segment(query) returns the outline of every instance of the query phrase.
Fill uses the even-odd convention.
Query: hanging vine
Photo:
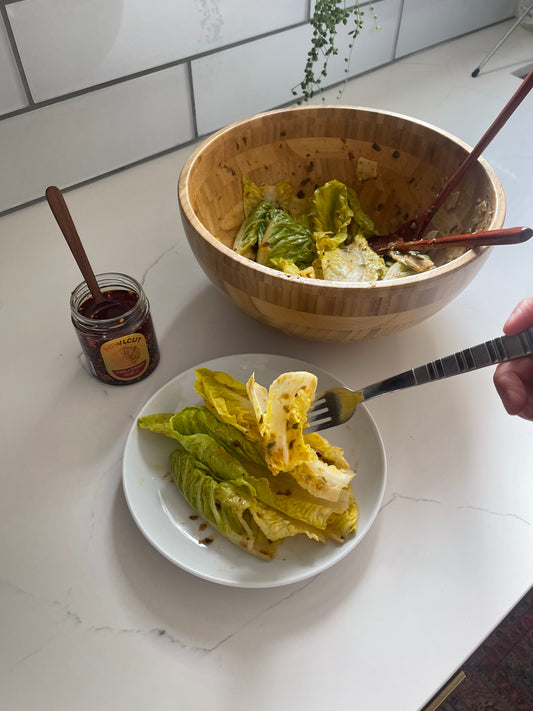
[[[355,0],[355,5],[343,0],[316,0],[314,13],[310,21],[313,31],[310,49],[308,53],[302,81],[292,89],[293,96],[301,96],[299,103],[307,101],[317,94],[323,91],[323,86],[328,74],[328,67],[330,59],[340,53],[337,44],[338,34],[343,28],[351,25],[348,35],[349,39],[348,54],[344,59],[346,66],[344,72],[347,80],[349,74],[354,44],[362,29],[365,12],[361,9],[359,0]],[[379,29],[373,3],[369,2],[367,7],[376,28]]]

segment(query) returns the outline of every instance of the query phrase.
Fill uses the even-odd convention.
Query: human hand
[[[511,415],[517,415],[525,419],[533,421],[533,355],[499,364],[495,371],[493,380],[497,391],[507,412]],[[533,324],[533,297],[528,297],[519,302],[506,322],[503,329],[506,335],[515,335]]]

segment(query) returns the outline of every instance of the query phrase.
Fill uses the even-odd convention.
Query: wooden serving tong
[[[462,179],[466,173],[497,134],[519,105],[529,93],[533,87],[533,68],[523,81],[518,89],[476,145],[468,155],[429,206],[414,218],[406,221],[393,233],[378,239],[387,239],[390,243],[399,241],[410,242],[421,239],[435,214]]]
[[[522,226],[475,232],[457,235],[444,236],[426,239],[416,239],[408,241],[396,238],[392,235],[370,238],[369,243],[373,250],[379,254],[384,254],[392,250],[403,252],[414,251],[425,251],[438,248],[451,247],[468,247],[524,243],[533,236],[533,229]]]

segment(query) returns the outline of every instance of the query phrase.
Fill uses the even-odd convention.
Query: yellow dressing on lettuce
[[[322,544],[330,540],[341,543],[356,531],[358,511],[350,484],[354,474],[344,457],[342,449],[331,444],[319,434],[305,434],[307,414],[314,397],[317,384],[316,375],[303,371],[284,373],[274,380],[268,389],[256,381],[253,373],[245,384],[225,373],[199,368],[196,372],[195,389],[204,401],[204,406],[187,407],[177,413],[163,413],[139,418],[139,427],[175,439],[178,447],[170,456],[171,471],[176,485],[194,509],[223,535],[247,551],[266,560],[275,556],[277,544],[287,537],[302,534]]]
[[[258,424],[268,465],[273,474],[283,471],[289,471],[299,464],[311,460],[313,456],[312,449],[305,442],[303,431],[307,423],[307,413],[314,397],[317,381],[316,376],[306,372],[292,372],[283,374],[271,384],[266,397],[264,391],[257,387],[253,375],[248,382],[247,390],[254,403],[254,411]]]

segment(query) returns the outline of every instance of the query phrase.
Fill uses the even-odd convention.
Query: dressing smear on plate
[[[316,392],[317,376],[304,371],[283,373],[267,388],[256,382],[253,374],[245,384],[222,372],[199,368],[196,372],[195,390],[203,399],[204,405],[187,407],[179,412],[148,415],[138,419],[138,427],[177,440],[177,447],[169,456],[170,473],[178,489],[193,509],[223,536],[253,555],[269,561],[275,556],[279,545],[287,537],[302,534],[322,545],[332,541],[342,545],[357,529],[358,509],[350,483],[354,475],[340,448],[332,445],[318,433],[306,434],[307,414]]]

